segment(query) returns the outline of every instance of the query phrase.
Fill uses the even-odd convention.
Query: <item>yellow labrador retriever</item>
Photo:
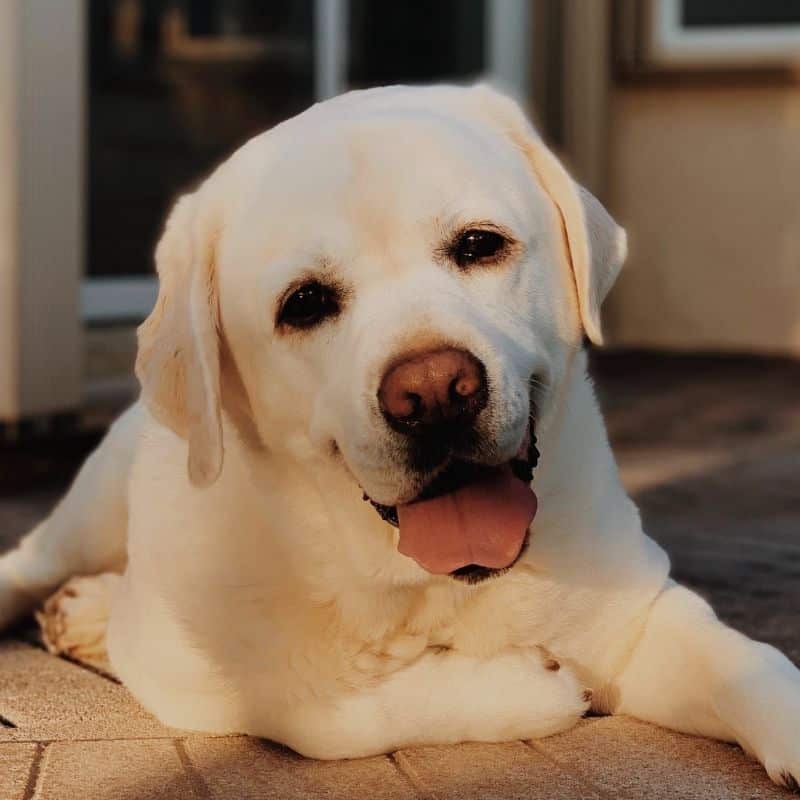
[[[762,762],[773,780],[791,786],[800,776],[800,674],[784,656],[723,626],[703,600],[670,580],[666,554],[642,532],[639,514],[622,488],[587,373],[581,338],[601,339],[599,308],[625,257],[625,236],[594,198],[573,182],[512,101],[481,86],[379,89],[352,93],[318,105],[247,144],[174,208],[156,254],[161,286],[156,308],[140,330],[141,400],[117,422],[54,513],[0,561],[0,624],[8,623],[75,575],[121,574],[74,581],[46,606],[54,646],[78,651],[98,640],[97,618],[110,603],[106,644],[113,668],[140,701],[166,723],[179,727],[266,736],[319,759],[358,757],[416,744],[541,737],[568,728],[591,707],[738,743]]]

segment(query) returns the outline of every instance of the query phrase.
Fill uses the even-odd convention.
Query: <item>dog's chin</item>
[[[505,465],[489,465],[458,459],[453,459],[429,481],[423,487],[410,503],[443,496],[485,478]],[[471,563],[448,574],[452,578],[468,584],[477,584],[493,577],[497,577],[506,573],[517,563],[527,549],[530,535],[526,534],[522,546],[513,562],[502,568],[493,568]],[[516,478],[525,483],[530,484],[539,459],[539,452],[536,445],[536,437],[531,433],[530,440],[525,458],[515,457],[506,463]],[[365,501],[369,502],[382,520],[395,527],[399,527],[398,509],[396,505],[387,505],[376,502],[365,492],[363,496]]]

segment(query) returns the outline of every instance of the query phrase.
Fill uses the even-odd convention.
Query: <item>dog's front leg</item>
[[[569,728],[584,714],[592,695],[580,685],[571,670],[537,649],[509,651],[484,660],[449,651],[428,651],[413,664],[393,674],[373,688],[343,695],[330,702],[306,704],[294,709],[282,740],[303,755],[322,759],[351,758],[378,754],[417,744],[441,744],[465,741],[502,741],[543,737]]]
[[[652,606],[641,638],[616,684],[618,699],[615,711],[682,731],[736,742],[761,761],[774,782],[796,789],[800,778],[800,673],[786,657],[773,647],[753,641],[722,624],[705,601],[692,592],[678,585],[670,584]]]

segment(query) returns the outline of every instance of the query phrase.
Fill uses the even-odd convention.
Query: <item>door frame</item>
[[[83,327],[80,314],[79,289],[84,270],[85,124],[85,17],[81,3],[45,0],[0,0],[0,422],[15,422],[22,418],[68,411],[81,405],[83,390]]]

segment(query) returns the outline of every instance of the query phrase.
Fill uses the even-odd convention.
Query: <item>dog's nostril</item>
[[[480,380],[477,374],[472,373],[467,375],[461,374],[452,380],[449,391],[451,398],[460,399],[469,398],[478,392],[480,388]]]
[[[423,413],[423,405],[421,396],[419,394],[412,392],[407,392],[406,397],[408,410],[406,414],[401,414],[399,418],[411,421],[419,419]]]
[[[450,398],[450,402],[460,406],[471,399],[480,392],[481,386],[481,376],[474,372],[464,375],[457,375],[450,384],[448,391]]]

